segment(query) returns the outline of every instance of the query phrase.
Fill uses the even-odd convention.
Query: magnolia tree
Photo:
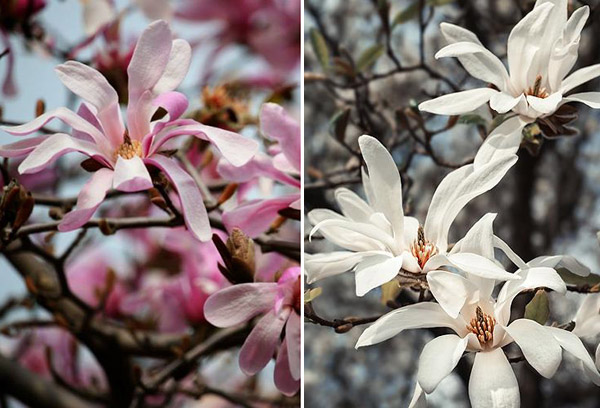
[[[580,256],[589,248],[597,254],[598,214],[584,209],[583,196],[597,204],[594,173],[579,160],[597,128],[594,109],[600,107],[600,94],[590,81],[600,76],[597,2],[550,0],[516,2],[410,1],[408,5],[386,0],[332,5],[307,1],[307,36],[306,109],[306,253],[304,267],[308,289],[305,293],[306,340],[305,346],[307,405],[316,405],[338,387],[344,390],[332,405],[383,406],[469,406],[478,407],[597,406],[599,385],[600,277],[589,270],[598,267],[597,256]],[[436,58],[455,57],[459,65]],[[593,190],[583,184],[588,178]]]
[[[78,42],[72,33],[62,33],[55,5],[44,1],[10,0],[0,2],[1,51],[4,76],[1,155],[0,250],[3,259],[0,307],[0,401],[7,406],[66,407],[243,406],[299,406],[300,377],[300,159],[301,135],[296,113],[299,59],[300,1],[226,2],[201,1],[175,2],[137,1],[131,4],[97,0],[81,1],[81,7],[69,9],[68,18],[80,19],[84,33]],[[21,81],[18,49],[29,53],[28,59],[54,65],[54,74],[68,95],[66,106],[47,106],[36,87],[48,79]],[[21,122],[8,116],[18,102],[36,115]],[[198,72],[189,68],[197,61],[203,68]],[[210,25],[222,27],[217,31],[205,29]],[[129,17],[137,14],[142,26]]]

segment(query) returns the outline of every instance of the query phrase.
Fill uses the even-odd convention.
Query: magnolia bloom
[[[128,68],[128,86],[127,127],[125,127],[119,106],[117,93],[97,70],[77,62],[70,61],[55,68],[59,77],[66,87],[85,101],[77,114],[63,107],[48,112],[21,126],[1,128],[14,135],[25,135],[35,132],[52,119],[58,118],[73,129],[72,135],[60,133],[35,137],[0,147],[0,155],[7,157],[27,156],[18,168],[21,175],[40,172],[62,155],[75,151],[90,157],[98,168],[80,192],[76,208],[65,216],[59,226],[59,231],[68,231],[79,228],[89,220],[105,198],[107,191],[112,188],[125,192],[136,192],[152,188],[153,184],[148,167],[158,168],[166,175],[177,191],[187,228],[202,242],[211,238],[211,229],[200,191],[193,179],[175,160],[162,154],[161,148],[175,136],[191,135],[209,141],[234,165],[244,165],[257,151],[257,143],[234,133],[202,125],[192,120],[179,119],[188,107],[188,100],[183,94],[173,91],[183,80],[189,68],[191,49],[186,41],[179,39],[173,41],[171,30],[166,22],[158,21],[151,24],[141,35]],[[164,119],[151,120],[160,106],[168,113]]]
[[[363,173],[363,184],[367,197],[367,203],[353,192],[344,188],[336,190],[335,197],[341,209],[342,215],[326,209],[313,210],[307,215],[314,226],[311,235],[318,230],[329,241],[347,250],[328,254],[306,255],[305,267],[309,283],[351,270],[355,270],[356,284],[356,293],[359,297],[393,279],[402,270],[418,275],[436,270],[443,266],[452,266],[486,279],[512,279],[516,278],[485,257],[460,249],[448,250],[448,233],[451,225],[461,210],[469,201],[494,187],[517,160],[512,149],[504,149],[489,146],[480,150],[473,164],[462,167],[450,173],[443,179],[434,193],[424,225],[420,225],[417,219],[405,216],[403,212],[401,179],[392,156],[377,140],[369,136],[360,136],[359,144],[369,175]],[[503,137],[503,133],[489,135],[493,140]]]
[[[577,60],[581,32],[590,13],[588,6],[580,7],[567,19],[568,0],[538,0],[533,10],[522,19],[511,31],[507,46],[508,72],[498,57],[485,48],[473,32],[451,24],[443,23],[440,29],[450,44],[436,53],[436,58],[457,57],[469,74],[494,86],[469,90],[446,95],[420,104],[418,109],[437,114],[458,115],[472,111],[489,102],[491,108],[501,114],[514,111],[526,122],[532,122],[539,118],[551,116],[563,104],[571,102],[581,102],[593,108],[600,108],[600,92],[567,94],[580,85],[600,76],[600,64],[582,68],[568,75]]]
[[[231,327],[248,321],[261,314],[262,316],[242,346],[239,358],[240,369],[248,375],[254,375],[263,369],[271,359],[279,344],[274,373],[275,385],[285,395],[293,395],[299,390],[301,373],[300,356],[301,341],[300,336],[300,304],[301,300],[300,285],[300,267],[291,267],[284,272],[277,282],[258,282],[235,285],[217,292],[208,299],[205,306],[205,316],[208,321],[217,327]]]
[[[298,191],[278,197],[266,199],[256,199],[243,203],[233,210],[225,211],[223,215],[223,221],[229,231],[234,227],[238,227],[251,237],[261,234],[274,222],[278,215],[279,211],[287,208],[300,209],[300,190],[301,184],[299,178],[301,166],[301,133],[300,124],[285,112],[281,106],[273,103],[268,103],[262,106],[260,117],[260,130],[265,137],[278,143],[270,152],[274,157],[259,153],[246,165],[236,168],[227,163],[220,162],[218,169],[219,173],[227,179],[241,183],[260,177],[265,177],[282,183]]]
[[[575,334],[555,327],[543,326],[532,320],[521,318],[509,323],[511,304],[517,295],[526,290],[543,287],[562,293],[566,293],[566,286],[556,271],[546,267],[538,267],[514,272],[522,279],[505,282],[496,299],[491,298],[494,285],[479,285],[459,275],[443,271],[430,272],[431,277],[438,283],[430,288],[438,303],[428,302],[415,304],[397,309],[383,316],[363,332],[357,343],[356,348],[382,342],[408,329],[443,327],[453,330],[455,334],[442,335],[427,343],[420,356],[417,377],[418,385],[413,403],[416,407],[424,400],[417,395],[422,391],[432,393],[442,380],[450,374],[465,351],[475,353],[468,389],[472,407],[520,407],[520,400],[517,380],[502,347],[514,342],[519,346],[526,360],[541,375],[548,379],[554,375],[562,359],[562,349],[568,351],[583,364],[587,372],[599,381],[600,375],[584,346]],[[454,298],[457,293],[464,293],[466,300],[456,316],[447,313],[446,300]]]
[[[581,338],[591,339],[596,339],[600,333],[600,294],[598,293],[586,295],[574,319],[575,323],[574,333]],[[596,350],[595,356],[596,362],[596,366],[600,368],[600,343]],[[593,374],[590,379],[594,380]]]

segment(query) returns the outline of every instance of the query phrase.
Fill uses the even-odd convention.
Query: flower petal
[[[393,257],[382,255],[369,257],[361,261],[356,267],[355,273],[356,291],[356,296],[363,296],[371,290],[388,282],[394,278],[399,272],[402,266],[403,256]]]
[[[519,115],[506,120],[491,132],[479,149],[474,160],[474,166],[475,172],[487,164],[493,161],[502,160],[508,157],[514,156],[517,152],[522,139],[522,132],[527,123]]]
[[[554,256],[542,256],[535,258],[527,263],[528,267],[547,267],[556,269],[562,266],[571,272],[579,276],[585,277],[589,275],[591,271],[588,267],[579,262],[576,258],[568,255],[556,255]]]
[[[381,317],[363,332],[358,341],[355,348],[376,344],[386,340],[408,329],[446,327],[450,328],[460,335],[466,333],[466,329],[464,323],[450,317],[438,304],[431,302],[424,302],[405,306],[388,313]]]
[[[358,253],[352,252],[338,251],[334,252],[321,254],[304,254],[304,267],[307,277],[307,283],[313,283],[324,278],[337,275],[352,270],[363,258],[363,253],[359,252]]]
[[[145,159],[145,163],[153,165],[161,169],[174,186],[176,190],[180,201],[184,219],[186,226],[195,238],[203,242],[211,240],[212,235],[212,231],[202,196],[195,182],[191,176],[180,167],[178,163],[171,159],[160,155],[156,155]]]
[[[527,96],[527,101],[530,107],[543,114],[548,114],[554,112],[557,108],[563,99],[562,93],[557,92],[545,98],[541,98],[530,95]]]
[[[423,102],[418,106],[419,110],[441,115],[458,115],[474,111],[489,101],[492,96],[499,92],[490,88],[478,88],[470,90],[462,91],[441,96],[431,100]]]
[[[184,79],[188,72],[191,60],[192,51],[189,43],[182,39],[177,39],[172,41],[169,59],[160,78],[153,88],[154,94],[161,94],[167,92],[172,91],[178,87]],[[166,45],[162,46],[166,49]]]
[[[425,392],[429,394],[433,392],[442,380],[448,376],[457,365],[465,350],[468,342],[468,337],[462,338],[453,334],[438,336],[425,345],[419,359],[417,378],[419,384]]]
[[[272,103],[267,103],[262,106],[260,114],[260,128],[262,132],[267,138],[278,141],[283,153],[291,165],[299,172],[301,163],[301,137],[300,124],[294,119],[279,105]]]
[[[504,353],[499,347],[490,351],[480,352],[476,352],[469,382],[469,399],[473,408],[515,408],[520,406],[520,397],[518,385],[514,372]]]
[[[519,319],[512,322],[509,326],[505,327],[506,331],[520,347],[527,361],[538,373],[546,378],[551,378],[556,372],[562,359],[562,354],[560,345],[546,329],[546,328],[533,320],[525,319]]]
[[[426,398],[425,394],[420,386],[418,382],[415,385],[415,389],[413,395],[409,404],[408,408],[426,408],[428,407]]]
[[[9,144],[3,145],[0,146],[0,156],[12,158],[13,157],[20,157],[26,155],[30,153],[49,137],[48,135],[39,136],[30,138]]]
[[[564,79],[562,83],[560,91],[564,94],[577,87],[600,76],[600,64],[597,64],[582,68],[574,72]]]
[[[507,272],[501,267],[491,260],[480,255],[469,253],[458,253],[447,256],[451,263],[463,271],[473,275],[488,279],[501,280],[518,280],[521,278],[512,273]]]
[[[285,342],[287,349],[287,355],[289,362],[289,370],[295,380],[299,380],[302,372],[301,363],[301,349],[302,345],[301,340],[301,322],[299,314],[294,311],[292,311],[286,324]]]
[[[574,94],[564,98],[563,99],[564,102],[579,102],[591,107],[595,109],[600,109],[600,92],[586,92]]]
[[[107,191],[112,187],[113,179],[113,170],[106,168],[102,168],[95,172],[83,187],[78,196],[76,208],[65,215],[59,225],[58,230],[62,232],[75,230],[85,224],[91,218],[106,196]]]
[[[246,339],[240,351],[239,361],[240,367],[245,374],[250,375],[254,375],[264,368],[272,358],[280,341],[280,336],[291,309],[287,308],[277,315],[273,309],[259,320],[258,324],[256,325]]]
[[[277,283],[273,282],[266,283],[249,283],[239,284],[223,289],[212,295],[207,299],[204,308],[205,316],[208,322],[218,327],[229,327],[237,325],[247,321],[258,315],[267,311],[274,306],[275,300],[277,293]]]
[[[183,94],[179,92],[173,91],[161,94],[153,100],[152,104],[157,107],[162,107],[168,112],[169,116],[169,121],[178,120],[187,109],[189,105],[187,97]]]
[[[556,340],[564,350],[571,354],[581,362],[586,372],[590,378],[595,384],[600,386],[600,374],[593,360],[582,342],[576,334],[555,327],[547,326],[544,328],[550,331]]]
[[[581,305],[580,306],[574,319],[576,325],[573,331],[578,337],[588,337],[596,336],[600,331],[600,294],[596,293],[597,294],[590,294],[586,295]]]
[[[474,283],[455,273],[439,270],[427,273],[427,281],[430,289],[434,297],[438,303],[450,317],[457,318],[461,310],[466,302],[471,302],[475,297],[479,289]],[[426,391],[429,393],[432,391]]]
[[[490,107],[498,113],[503,114],[509,112],[525,99],[524,95],[522,94],[517,97],[513,97],[511,94],[503,92],[499,92],[490,97]]]
[[[274,372],[274,381],[277,388],[281,393],[287,396],[293,396],[299,391],[300,385],[300,380],[293,377],[289,359],[287,358],[289,350],[287,341],[284,341],[278,352]]]
[[[152,179],[143,161],[139,156],[135,156],[130,159],[126,159],[120,156],[118,156],[114,171],[114,178],[113,185],[114,189],[125,192],[134,192],[146,190],[153,187]]]
[[[359,222],[368,222],[373,214],[374,212],[372,208],[354,192],[346,188],[339,188],[335,190],[335,198],[343,214],[350,219]]]

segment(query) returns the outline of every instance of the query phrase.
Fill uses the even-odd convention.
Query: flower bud
[[[235,268],[241,268],[245,274],[253,277],[255,272],[255,249],[253,240],[243,233],[243,231],[238,228],[234,228],[228,239],[226,244],[231,256]]]

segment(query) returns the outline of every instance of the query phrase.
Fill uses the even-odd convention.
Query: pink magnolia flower
[[[263,369],[271,359],[279,346],[274,373],[275,386],[285,395],[293,395],[298,391],[300,384],[300,349],[301,345],[300,332],[300,267],[293,267],[286,270],[277,282],[260,282],[240,284],[221,290],[210,297],[205,305],[205,314],[208,321],[217,327],[231,327],[250,320],[259,315],[262,316],[245,341],[241,349],[239,359],[240,368],[246,375],[254,375]]]
[[[260,153],[244,166],[236,168],[226,163],[220,163],[219,170],[220,174],[227,179],[242,183],[258,177],[266,177],[290,186],[298,191],[279,197],[267,199],[257,199],[246,202],[232,210],[223,213],[223,222],[230,231],[234,226],[242,229],[247,235],[254,237],[265,231],[277,217],[280,210],[288,208],[300,209],[300,192],[301,182],[294,175],[299,176],[301,165],[301,132],[299,123],[289,116],[281,106],[272,103],[268,103],[262,106],[260,117],[260,125],[262,133],[268,138],[278,142],[277,146],[269,151],[274,157]]]
[[[2,128],[13,135],[26,135],[35,132],[52,119],[58,118],[73,128],[73,135],[60,133],[35,137],[0,147],[0,155],[7,157],[28,156],[19,167],[20,174],[38,173],[64,154],[77,151],[95,160],[102,168],[96,171],[80,192],[76,209],[65,215],[59,227],[60,232],[78,229],[89,220],[103,201],[109,188],[131,193],[146,190],[153,186],[148,167],[159,168],[170,180],[178,193],[186,226],[202,242],[211,238],[211,229],[200,191],[193,179],[176,161],[162,154],[161,149],[168,141],[177,136],[191,135],[211,142],[233,166],[244,165],[256,153],[257,143],[234,133],[203,125],[195,121],[180,118],[188,106],[188,100],[183,94],[173,91],[183,80],[189,68],[191,49],[186,41],[179,39],[173,41],[171,30],[165,21],[156,21],[149,26],[140,37],[128,68],[128,84],[127,129],[122,119],[116,92],[98,71],[78,62],[70,61],[55,68],[64,85],[85,101],[77,114],[65,108],[59,108],[42,115],[27,124]],[[160,106],[168,113],[165,118],[152,121],[153,116]]]

